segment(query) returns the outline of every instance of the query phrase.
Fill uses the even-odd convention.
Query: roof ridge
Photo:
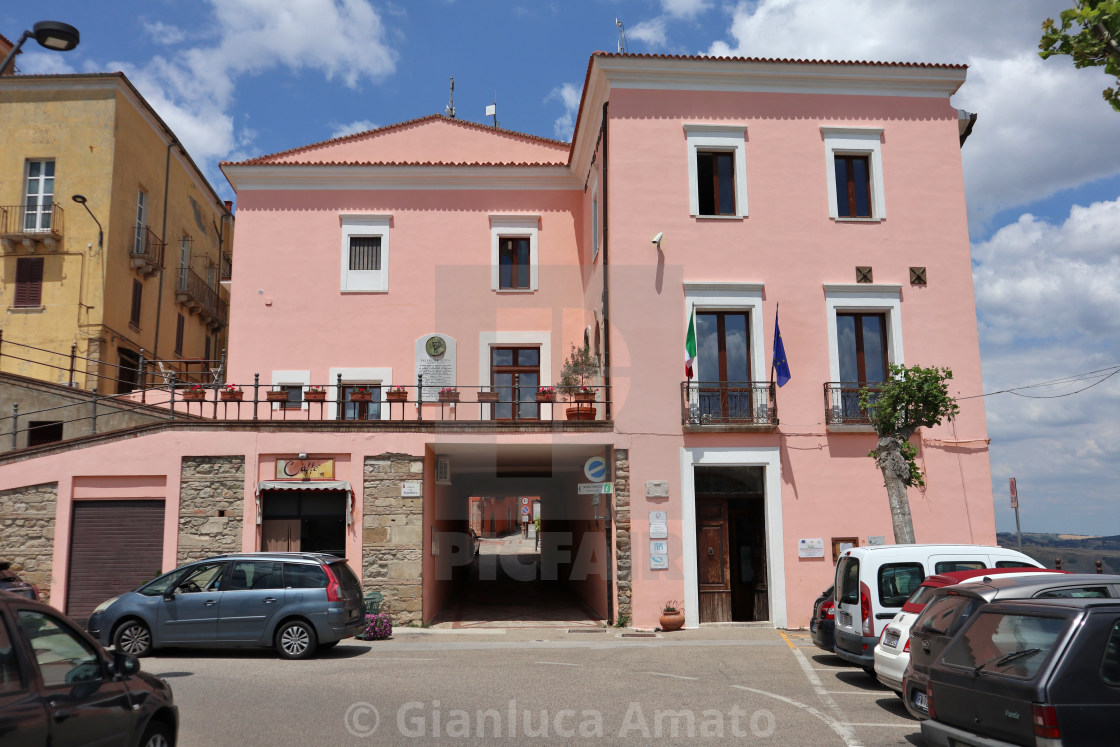
[[[220,161],[218,166],[263,166],[286,167],[313,166],[350,166],[373,167],[455,167],[459,168],[476,167],[557,167],[567,168],[567,163],[563,161],[539,162],[478,162],[406,161],[301,161],[293,162],[271,161],[259,161],[255,159],[244,161]]]
[[[778,64],[854,65],[888,67],[911,67],[926,68],[967,69],[969,65],[961,63],[894,62],[864,60],[845,60],[786,58],[699,55],[682,55],[643,53],[626,53],[594,51],[592,57],[664,59],[744,62],[754,62]]]

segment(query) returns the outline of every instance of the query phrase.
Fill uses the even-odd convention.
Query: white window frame
[[[479,332],[479,370],[478,381],[481,386],[488,386],[491,379],[491,349],[495,347],[518,346],[539,346],[539,380],[538,387],[552,386],[551,339],[551,331],[496,331],[496,332]],[[490,418],[491,404],[482,404],[480,418],[485,420]]]
[[[341,240],[340,265],[341,271],[340,290],[344,293],[382,293],[389,291],[389,237],[392,215],[376,214],[340,214]],[[349,270],[350,244],[353,237],[380,237],[380,270]]]
[[[842,312],[882,313],[886,316],[887,359],[890,364],[904,365],[901,307],[901,284],[825,284],[824,289],[826,301],[827,327],[829,349],[830,381],[840,382],[837,330],[837,313]]]
[[[766,372],[766,352],[764,343],[763,304],[764,283],[684,282],[685,304],[683,329],[687,331],[690,315],[694,309],[697,313],[712,311],[744,312],[749,314],[750,358],[752,375],[756,381],[765,381],[765,376],[758,375]],[[716,379],[705,379],[697,361],[694,381],[713,381]]]
[[[842,222],[878,222],[886,219],[884,187],[882,164],[881,143],[883,128],[845,127],[820,126],[820,130],[824,139],[826,162],[826,181],[828,192],[829,215],[831,219]],[[868,156],[872,214],[870,218],[839,216],[836,191],[835,157],[837,155],[861,155]]]
[[[747,217],[748,213],[747,186],[747,176],[745,158],[747,125],[683,124],[687,143],[690,216],[703,220],[740,219]],[[713,151],[734,152],[735,193],[736,211],[734,215],[699,215],[699,205],[697,164],[697,155],[699,151],[709,152]]]
[[[503,293],[530,293],[539,290],[539,257],[538,240],[540,215],[490,215],[491,246],[491,291]],[[499,256],[500,238],[529,238],[530,271],[529,288],[500,288],[500,265]]]
[[[339,415],[338,410],[339,393],[338,389],[339,375],[343,386],[360,386],[381,387],[381,397],[380,420],[389,420],[389,409],[386,395],[388,388],[393,385],[393,369],[389,367],[331,367],[329,371],[328,400],[327,415],[329,420],[337,420]]]
[[[54,158],[45,159],[30,159],[26,161],[23,186],[24,202],[23,215],[20,216],[20,230],[29,230],[35,232],[45,232],[52,229],[51,223],[55,198],[54,193],[56,174],[52,173],[49,177],[44,174],[48,163],[57,166]],[[27,206],[33,198],[36,202],[36,208],[34,225],[27,228]],[[41,164],[40,175],[36,177],[30,177],[30,166],[34,163]],[[34,191],[28,188],[33,178],[35,186]],[[48,179],[51,186],[50,191],[45,190]]]
[[[305,393],[310,384],[311,375],[309,370],[274,370],[271,375],[272,382],[269,389],[284,386],[301,386]],[[286,403],[280,402],[269,402],[273,410],[278,410]],[[308,410],[308,403],[305,397],[301,403],[301,410]]]
[[[140,254],[144,253],[146,249],[146,236],[143,229],[147,224],[147,214],[148,210],[147,199],[148,195],[146,191],[142,189],[138,189],[137,203],[137,226],[135,230],[133,253]]]

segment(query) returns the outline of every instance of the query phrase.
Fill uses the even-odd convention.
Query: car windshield
[[[157,596],[163,594],[174,586],[174,582],[183,572],[184,568],[179,568],[162,575],[142,586],[138,590],[139,593],[149,596]]]

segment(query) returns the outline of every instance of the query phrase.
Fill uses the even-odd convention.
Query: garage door
[[[162,571],[164,516],[164,501],[160,500],[76,501],[73,506],[68,583],[67,614],[79,620],[85,620],[98,604],[125,591],[133,590]]]

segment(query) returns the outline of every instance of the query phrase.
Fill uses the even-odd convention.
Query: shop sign
[[[289,459],[277,458],[276,463],[276,480],[301,480],[334,479],[334,459]]]

